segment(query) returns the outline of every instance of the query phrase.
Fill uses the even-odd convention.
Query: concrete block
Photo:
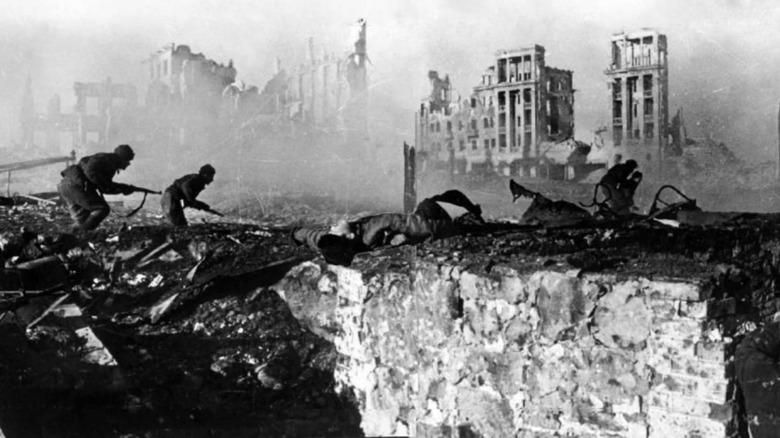
[[[699,284],[695,284],[680,282],[647,280],[643,282],[643,287],[650,298],[655,299],[659,299],[683,301],[702,301],[702,289]]]

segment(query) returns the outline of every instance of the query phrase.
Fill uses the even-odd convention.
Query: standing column
[[[639,137],[644,145],[646,139],[644,113],[644,74],[639,74],[637,81],[637,91],[635,97],[637,100],[637,117],[639,124],[639,131],[640,133]]]
[[[630,128],[629,123],[630,102],[627,83],[628,77],[624,75],[625,76],[621,76],[621,94],[622,110],[621,114],[622,122],[622,144],[626,145],[628,141],[628,133]]]

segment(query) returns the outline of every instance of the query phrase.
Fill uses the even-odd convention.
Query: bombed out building
[[[574,174],[567,159],[577,147],[573,140],[574,126],[574,92],[571,71],[546,66],[544,46],[535,45],[527,48],[497,51],[493,65],[487,68],[468,100],[453,101],[451,85],[447,76],[442,80],[434,70],[429,73],[433,91],[423,102],[417,115],[416,143],[428,166],[449,167],[456,173],[465,173],[480,168],[493,168],[505,175],[566,179]],[[562,142],[568,151],[563,160],[556,159],[549,152]]]
[[[121,143],[128,143],[148,152],[139,155],[139,160],[150,159],[142,168],[148,170],[150,178],[185,167],[199,166],[206,160],[225,169],[234,163],[223,156],[226,147],[232,148],[230,153],[260,156],[276,165],[262,171],[289,174],[289,169],[281,170],[314,149],[325,148],[344,157],[362,159],[367,154],[368,62],[365,20],[360,20],[350,27],[349,43],[346,49],[337,53],[315,52],[313,40],[309,39],[305,60],[298,66],[286,69],[278,58],[274,76],[260,89],[237,80],[238,72],[231,59],[225,63],[211,59],[186,45],[172,43],[149,55],[143,63],[145,81],[139,85],[143,92],[137,93],[135,85],[114,83],[109,79],[104,82],[75,82],[74,87],[76,102],[71,113],[61,111],[58,98],[53,99],[46,114],[36,114],[32,102],[32,87],[28,86],[21,113],[23,143],[47,155],[75,151],[78,156],[112,148]]]
[[[613,158],[636,159],[643,168],[651,168],[663,159],[662,153],[667,143],[666,135],[668,120],[668,73],[666,36],[652,29],[644,29],[636,32],[613,34],[611,41],[611,63],[604,73],[608,76],[608,88],[610,95],[611,121],[610,128],[614,151]]]
[[[24,94],[21,118],[22,142],[25,147],[35,149],[44,154],[67,154],[74,152],[79,155],[95,151],[102,145],[110,145],[126,139],[126,135],[137,130],[138,120],[138,100],[135,86],[128,84],[113,83],[110,77],[102,82],[75,82],[73,86],[75,101],[72,111],[68,113],[62,111],[60,95],[53,95],[48,102],[46,112],[41,114],[35,112],[32,103],[32,85],[28,78]]]
[[[260,94],[260,103],[263,114],[299,133],[310,133],[319,138],[324,134],[332,141],[343,142],[352,154],[363,155],[366,151],[360,147],[366,144],[368,133],[367,121],[368,101],[368,79],[367,68],[369,60],[367,51],[366,22],[361,19],[350,27],[347,51],[340,54],[330,53],[325,50],[317,50],[313,39],[308,38],[305,62],[290,68],[283,67],[283,60],[276,58],[274,76],[265,86]]]

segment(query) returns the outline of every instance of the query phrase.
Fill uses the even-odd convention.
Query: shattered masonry
[[[445,163],[459,167],[455,172],[464,173],[479,168],[497,166],[504,175],[556,177],[550,173],[562,173],[557,179],[563,179],[564,165],[547,166],[542,144],[562,142],[573,138],[574,128],[572,72],[547,66],[545,62],[545,49],[538,44],[527,48],[497,51],[494,65],[486,70],[479,85],[475,86],[470,97],[463,101],[452,101],[449,77],[441,79],[435,71],[428,72],[434,92],[424,101],[417,116],[417,146],[432,164]]]
[[[576,275],[550,271],[522,274],[508,268],[488,277],[452,266],[424,261],[408,272],[363,273],[340,267],[319,268],[311,263],[297,268],[278,286],[298,317],[320,333],[336,333],[332,340],[343,357],[336,371],[336,381],[359,401],[363,430],[367,436],[565,436],[596,437],[606,433],[619,437],[726,436],[731,418],[725,352],[728,345],[718,329],[706,324],[710,314],[701,287],[694,282],[658,281],[640,277],[620,280],[611,275]],[[330,311],[322,314],[323,304],[305,310],[295,306],[298,294],[310,294],[287,286],[298,286],[307,275],[313,276],[304,283],[323,294],[319,301],[330,303]],[[456,430],[472,433],[457,435]]]

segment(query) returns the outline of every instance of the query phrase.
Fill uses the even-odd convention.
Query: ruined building
[[[146,105],[151,108],[157,106],[182,102],[203,104],[212,101],[221,96],[224,89],[235,82],[237,72],[231,60],[227,66],[208,59],[201,53],[193,53],[189,46],[172,44],[151,55],[147,61],[150,81],[147,91]]]
[[[71,113],[62,112],[59,94],[52,96],[48,103],[46,113],[37,115],[32,104],[32,87],[29,78],[24,93],[21,116],[22,140],[25,147],[37,149],[43,155],[75,152],[79,155],[96,151],[103,145],[108,145],[127,140],[127,136],[134,132],[137,125],[137,115],[138,105],[136,89],[133,85],[113,83],[109,77],[104,82],[74,83],[75,104]]]
[[[284,69],[281,60],[276,60],[274,77],[267,83],[260,95],[260,100],[264,114],[275,115],[281,120],[291,123],[301,131],[314,130],[341,134],[342,138],[359,153],[367,138],[368,84],[367,68],[369,60],[367,52],[366,21],[361,19],[351,26],[347,52],[340,55],[330,54],[325,51],[317,56],[313,40],[309,38],[305,62],[294,68]]]
[[[434,166],[448,166],[456,173],[468,172],[476,168],[496,168],[501,174],[564,179],[567,174],[566,167],[568,163],[554,160],[545,153],[555,144],[570,140],[566,148],[572,151],[577,148],[572,139],[574,128],[572,72],[547,66],[545,62],[545,48],[535,45],[527,48],[511,50],[501,50],[496,53],[495,63],[486,70],[479,85],[475,86],[469,100],[453,101],[449,78],[440,79],[436,71],[429,72],[433,93],[424,100],[417,117],[417,144],[422,156]]]
[[[668,73],[666,36],[651,29],[644,29],[636,32],[614,34],[611,40],[611,64],[604,73],[608,76],[608,87],[610,94],[611,122],[611,136],[615,149],[615,154],[624,159],[632,158],[638,161],[642,167],[649,168],[651,162],[658,163],[663,158],[662,152],[666,145],[666,129],[668,121]]]
[[[138,106],[136,89],[133,85],[112,83],[109,77],[104,83],[74,83],[74,90],[76,98],[73,114],[77,123],[76,136],[76,144],[91,149],[96,149],[98,145],[115,144],[127,139],[126,135],[133,131],[136,124]]]

